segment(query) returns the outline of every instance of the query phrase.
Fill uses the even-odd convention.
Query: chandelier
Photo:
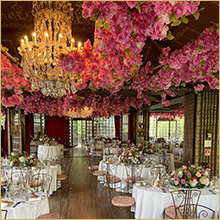
[[[21,64],[25,74],[25,77],[30,78],[31,86],[33,91],[41,91],[43,95],[50,96],[56,98],[65,95],[67,90],[71,91],[72,93],[76,93],[75,84],[77,80],[75,74],[66,73],[58,64],[60,54],[65,54],[76,49],[74,40],[72,37],[72,24],[71,19],[73,19],[73,9],[70,2],[64,1],[40,1],[38,2],[33,2],[33,6],[32,13],[34,17],[34,31],[32,35],[32,41],[28,41],[28,36],[25,36],[21,41],[20,47],[18,47],[19,52],[22,57]],[[78,50],[80,50],[81,44],[79,41],[78,46]]]
[[[73,108],[69,109],[65,115],[72,118],[87,118],[92,116],[94,110],[90,108],[88,108],[87,106],[81,109],[75,108]]]

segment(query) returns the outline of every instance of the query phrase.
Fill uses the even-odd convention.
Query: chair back
[[[196,218],[197,214],[197,208],[201,193],[201,191],[199,190],[193,190],[189,189],[191,190],[183,190],[175,191],[171,192],[172,199],[174,204],[176,218],[191,219],[192,217],[192,219]]]
[[[215,215],[215,211],[212,209],[208,207],[201,205],[197,205],[197,219],[214,219]]]
[[[47,194],[48,195],[49,195],[51,183],[52,181],[52,176],[48,175],[50,174],[43,173],[39,173],[34,175],[33,175],[31,179],[31,187],[35,189],[35,191],[39,192],[43,192]]]
[[[132,182],[134,183],[138,181],[138,178],[140,178],[142,173],[143,166],[139,165],[128,165],[127,167],[126,165],[126,170],[127,176],[128,178],[132,178],[133,181]]]
[[[8,210],[1,209],[1,219],[6,219],[7,218]]]
[[[159,174],[160,178],[165,178],[167,173],[166,171],[166,167],[164,166],[154,165],[156,166],[154,166],[150,169],[151,179],[156,179]]]
[[[3,166],[1,170],[1,174],[4,178],[5,176],[5,178],[8,182],[11,178],[11,175],[13,171],[13,167],[9,166]]]
[[[116,178],[118,165],[116,164],[106,163],[107,165],[107,174],[106,176],[108,187],[111,187],[115,189],[116,191],[116,187],[117,183],[111,182],[111,180],[110,182],[111,178]]]

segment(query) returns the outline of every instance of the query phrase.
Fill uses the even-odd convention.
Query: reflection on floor
[[[72,156],[72,164],[70,170],[69,183],[62,182],[62,187],[58,190],[49,198],[50,208],[50,212],[57,212],[61,209],[62,212],[65,211],[66,204],[69,197],[66,218],[69,219],[126,219],[130,218],[129,209],[120,209],[111,205],[106,188],[101,184],[97,181],[96,177],[92,176],[90,172],[87,168],[87,161],[85,155],[84,150],[79,148],[73,148]],[[62,200],[61,201],[61,197],[66,199]]]

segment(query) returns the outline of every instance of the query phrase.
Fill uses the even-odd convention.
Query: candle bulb
[[[59,36],[58,43],[62,43],[62,34],[59,34]]]
[[[28,38],[26,34],[24,37],[26,45],[27,47],[28,45]]]
[[[71,51],[75,45],[75,41],[73,37],[71,40]]]
[[[24,48],[25,46],[24,39],[22,39],[21,42],[21,47]]]
[[[35,45],[36,43],[36,33],[34,31],[32,35],[32,40]]]
[[[80,41],[78,44],[78,49],[79,51],[82,45]]]
[[[45,43],[48,43],[48,38],[49,36],[47,32],[45,34]]]

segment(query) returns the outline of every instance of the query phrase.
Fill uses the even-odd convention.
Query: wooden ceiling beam
[[[180,97],[173,99],[169,101],[169,106],[175,105],[178,104],[184,104],[184,96],[183,96],[181,97]],[[143,108],[149,111],[156,110],[158,110],[163,109],[168,107],[164,105],[160,103],[160,104],[153,105],[149,107]]]

